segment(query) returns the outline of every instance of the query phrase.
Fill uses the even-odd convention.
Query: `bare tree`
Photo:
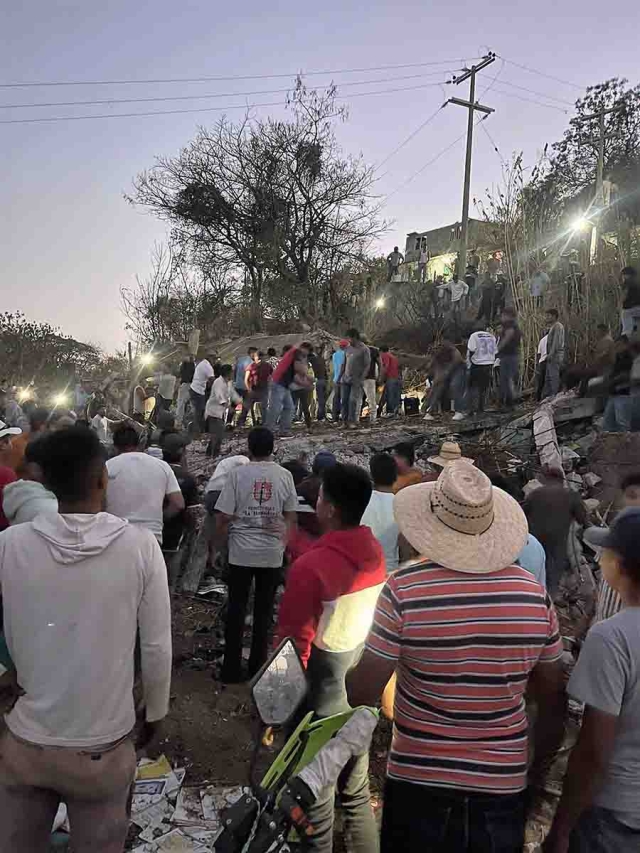
[[[130,202],[145,206],[172,225],[172,244],[192,254],[207,257],[210,264],[242,268],[254,327],[258,328],[263,317],[282,310],[284,304],[297,318],[315,322],[327,305],[333,272],[362,256],[387,226],[379,220],[379,206],[372,194],[373,172],[362,160],[343,156],[335,138],[335,120],[344,117],[344,110],[336,105],[335,87],[322,94],[307,91],[299,79],[289,101],[292,117],[289,121],[255,120],[248,115],[237,125],[224,117],[211,129],[200,128],[194,140],[176,157],[161,157],[154,167],[136,177]]]

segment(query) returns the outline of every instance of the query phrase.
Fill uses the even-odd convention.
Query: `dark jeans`
[[[332,418],[334,422],[339,420],[342,410],[342,383],[334,382],[334,390],[332,404]]]
[[[399,379],[387,379],[385,383],[387,413],[391,414],[395,414],[400,406],[401,398],[401,380]]]
[[[292,391],[294,407],[294,412],[297,413],[299,408],[300,413],[303,417],[307,428],[311,428],[311,417],[309,405],[310,401],[310,389],[303,389]]]
[[[198,394],[192,389],[190,389],[190,397],[195,416],[195,420],[198,432],[204,432],[205,427],[204,416],[206,405],[206,399],[204,394]]]
[[[246,422],[249,411],[251,412],[253,426],[257,425],[255,404],[259,403],[261,408],[261,415],[263,424],[266,420],[269,392],[269,386],[261,389],[254,389],[248,392],[243,400],[242,411],[238,421],[238,427],[243,426]]]
[[[327,379],[316,379],[316,386],[317,410],[317,420],[320,421],[324,420],[326,416],[326,391]]]
[[[282,579],[282,567],[250,567],[229,565],[227,618],[225,630],[225,651],[222,672],[222,681],[235,682],[242,680],[242,660],[243,638],[248,601],[252,583],[255,579],[252,641],[248,669],[251,678],[266,661],[268,656],[270,634],[273,622],[274,601],[277,588]]]
[[[469,377],[469,402],[471,411],[484,412],[486,395],[491,384],[493,365],[478,365],[472,364],[470,368]]]
[[[466,853],[521,853],[524,845],[525,811],[525,794],[486,794],[434,787],[387,779],[385,787],[381,842],[381,853]]]
[[[508,407],[513,406],[514,402],[515,387],[518,381],[519,365],[519,355],[500,355],[500,400],[502,404]]]
[[[349,412],[349,406],[351,394],[351,384],[340,383],[336,388],[336,393],[340,394],[339,414],[345,422],[348,420]],[[335,394],[334,396],[334,408],[335,406]]]
[[[634,830],[622,823],[616,818],[615,813],[607,809],[599,807],[592,807],[582,814],[570,837],[569,853],[637,853],[640,849],[640,830]]]
[[[221,418],[208,417],[207,420],[207,431],[211,438],[207,450],[205,454],[214,458],[219,455],[221,449],[223,438],[225,431],[225,421]]]
[[[536,368],[536,401],[542,401],[546,377],[546,359],[545,361],[539,362]]]

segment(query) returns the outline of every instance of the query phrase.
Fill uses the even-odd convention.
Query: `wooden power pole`
[[[464,107],[468,110],[467,136],[463,196],[461,235],[458,256],[458,278],[463,279],[465,274],[468,243],[469,208],[474,119],[476,111],[489,116],[495,109],[478,104],[475,99],[475,90],[476,74],[494,62],[496,58],[495,54],[491,52],[479,63],[466,70],[451,81],[457,85],[468,79],[470,79],[469,100],[465,101],[457,98],[450,98],[446,103],[451,103]]]

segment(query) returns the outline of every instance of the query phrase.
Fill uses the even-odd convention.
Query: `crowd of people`
[[[585,705],[584,720],[544,853],[601,853],[637,851],[640,840],[640,508],[640,474],[630,474],[623,484],[623,510],[609,529],[588,528],[584,505],[565,485],[562,471],[545,470],[540,486],[522,502],[510,483],[484,473],[450,440],[420,465],[410,442],[370,457],[370,470],[338,462],[332,453],[321,449],[309,470],[299,459],[276,463],[274,431],[264,424],[248,431],[246,455],[224,458],[216,467],[203,495],[212,547],[223,555],[228,593],[221,681],[232,685],[256,675],[279,640],[292,637],[306,669],[309,688],[306,709],[323,718],[362,704],[381,705],[394,720],[380,835],[372,812],[367,753],[348,762],[335,791],[325,791],[310,812],[314,833],[301,844],[305,851],[331,851],[336,803],[342,810],[349,849],[370,853],[417,850],[521,853],[526,816],[563,739],[567,695]],[[109,452],[99,431],[86,423],[58,425],[33,412],[31,432],[0,423],[0,475],[3,479],[0,561],[4,645],[0,658],[20,686],[0,742],[0,851],[44,850],[59,801],[67,803],[75,850],[110,853],[122,851],[128,826],[127,803],[136,765],[134,745],[150,744],[168,711],[171,675],[171,561],[185,516],[202,500],[184,458],[185,435],[172,429],[143,453],[134,423],[116,424]],[[602,574],[598,612],[566,688],[562,640],[553,601],[569,569],[567,541],[574,526],[585,527],[584,540],[596,552]],[[302,386],[297,349],[268,376]],[[228,369],[215,378],[221,393],[205,404],[224,425]],[[363,377],[371,367],[363,343],[353,335],[353,368]],[[253,588],[253,616],[248,661],[242,649]],[[133,704],[135,675],[139,675],[144,701]],[[256,401],[246,389],[242,414]],[[483,350],[483,337],[476,337],[472,352]],[[285,588],[276,610],[277,589]]]

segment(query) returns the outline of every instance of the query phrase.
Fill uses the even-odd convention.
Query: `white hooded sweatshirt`
[[[0,588],[2,592],[5,636],[23,694],[7,717],[7,726],[18,737],[36,744],[81,748],[110,744],[127,735],[135,725],[133,696],[135,632],[140,631],[142,674],[147,720],[156,721],[167,715],[171,672],[171,617],[166,568],[159,545],[150,532],[107,513],[90,514],[41,515],[34,521],[7,529],[0,537]]]
[[[18,480],[7,485],[3,490],[2,503],[3,510],[10,525],[22,524],[33,520],[42,513],[57,514],[58,510],[58,501],[54,494],[38,482],[26,480]]]

